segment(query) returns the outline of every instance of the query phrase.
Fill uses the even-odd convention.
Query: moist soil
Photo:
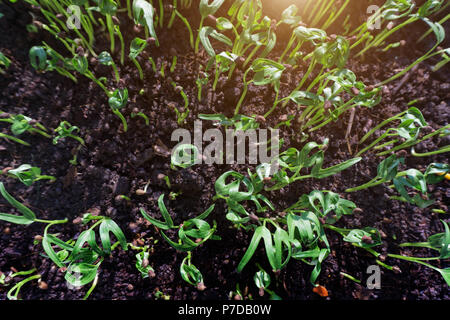
[[[143,279],[135,266],[135,250],[117,250],[101,264],[98,284],[89,299],[156,299],[159,291],[173,299],[227,299],[238,283],[245,294],[261,299],[253,281],[257,262],[270,271],[262,246],[241,274],[235,270],[249,243],[251,234],[236,229],[225,219],[226,205],[218,200],[210,219],[217,222],[220,241],[208,241],[193,252],[193,262],[203,274],[207,289],[200,291],[184,282],[179,273],[179,267],[185,255],[169,246],[139,212],[142,207],[153,217],[160,217],[156,199],[164,192],[168,209],[177,224],[197,215],[213,204],[215,180],[226,171],[235,170],[244,173],[253,165],[198,165],[188,169],[174,170],[170,168],[170,158],[161,149],[170,149],[177,143],[170,141],[172,131],[179,128],[171,102],[181,109],[184,101],[169,83],[168,77],[183,87],[190,100],[190,113],[182,127],[191,131],[199,113],[221,113],[231,116],[242,89],[242,72],[237,70],[233,79],[221,78],[215,93],[208,84],[204,89],[202,101],[197,101],[196,77],[199,63],[205,64],[208,56],[202,51],[196,57],[190,47],[185,27],[178,20],[170,31],[166,28],[156,30],[162,46],[148,49],[158,66],[172,61],[171,48],[176,49],[178,60],[175,72],[163,77],[153,72],[146,56],[140,60],[145,72],[144,82],[140,80],[131,61],[120,67],[121,86],[130,89],[130,100],[124,112],[130,128],[125,134],[119,119],[111,113],[104,92],[93,82],[79,76],[77,84],[55,72],[37,73],[29,63],[28,52],[31,47],[46,42],[58,51],[64,52],[60,44],[44,31],[28,33],[25,26],[32,22],[28,7],[17,5],[12,6],[0,5],[0,11],[5,15],[0,21],[0,50],[12,60],[12,65],[0,79],[0,110],[14,114],[23,114],[38,121],[48,128],[56,128],[63,119],[78,127],[87,145],[77,152],[76,140],[64,139],[56,145],[44,137],[30,134],[21,137],[32,145],[28,147],[4,140],[0,141],[0,168],[16,167],[27,162],[58,179],[52,183],[42,181],[27,187],[13,179],[2,178],[8,192],[27,205],[42,219],[67,219],[74,222],[53,227],[64,239],[75,238],[86,228],[78,222],[85,212],[112,217],[121,227],[130,243],[152,246],[150,260],[156,277]],[[440,219],[448,219],[446,215],[432,212],[432,207],[446,211],[450,193],[448,180],[428,187],[436,203],[425,209],[388,198],[395,193],[383,185],[353,193],[345,193],[344,189],[365,183],[376,175],[377,165],[383,159],[367,152],[354,167],[323,180],[306,180],[266,194],[280,211],[296,202],[299,197],[314,190],[331,190],[356,203],[362,211],[341,219],[336,226],[351,228],[373,226],[382,232],[383,244],[377,251],[420,256],[433,255],[428,249],[398,248],[399,243],[425,241],[432,234],[444,231]],[[448,123],[450,92],[449,69],[431,72],[435,60],[419,65],[400,88],[396,80],[384,89],[382,103],[370,109],[360,107],[356,112],[349,142],[345,137],[350,114],[343,115],[335,122],[310,135],[308,141],[322,142],[326,137],[331,141],[325,155],[324,168],[347,160],[357,151],[359,139],[371,128],[385,119],[406,109],[408,102],[414,100],[430,126],[436,129]],[[449,299],[448,287],[438,273],[423,266],[390,259],[385,263],[398,266],[402,273],[395,273],[382,268],[381,289],[370,290],[365,287],[368,266],[376,264],[373,256],[344,242],[341,237],[330,231],[328,235],[332,251],[323,264],[318,282],[328,290],[330,299],[405,299],[410,300]],[[88,287],[77,290],[68,287],[63,274],[43,253],[41,244],[33,239],[43,233],[42,225],[19,226],[0,223],[0,271],[37,269],[48,288],[42,290],[34,280],[21,288],[20,297],[25,300],[82,299]],[[363,59],[349,58],[348,67],[366,84],[375,84],[393,75],[420,56],[433,45],[432,36],[418,46],[415,41],[427,29],[418,24],[397,34],[394,40],[405,40],[406,44],[385,53],[372,52]],[[273,282],[270,288],[284,299],[324,300],[315,293],[309,279],[313,267],[292,259]],[[250,86],[241,114],[265,114],[275,96],[271,88]],[[406,161],[402,169],[415,168],[423,171],[430,162],[447,162],[446,154],[417,159],[405,152]],[[282,127],[283,148],[303,146],[296,121],[289,127]],[[261,127],[275,126],[285,115],[298,115],[297,106],[289,103],[285,109],[279,108]],[[295,86],[305,70],[287,73],[282,79],[281,92],[285,97]],[[450,139],[437,137],[416,147],[417,152],[427,152],[448,144]],[[121,28],[128,44],[138,33],[124,15]],[[97,75],[113,79],[111,68],[96,64],[92,59],[91,66]],[[269,58],[278,57],[287,41],[282,35],[289,33],[280,28],[277,47]],[[149,116],[149,126],[140,118],[131,119],[130,113],[138,110]],[[199,21],[198,11],[193,8],[184,12],[189,21]],[[106,50],[109,40],[99,35],[97,46]],[[0,211],[13,213],[13,209],[1,198]],[[362,281],[359,285],[339,273],[344,272]],[[136,191],[149,183],[146,195],[137,195]],[[0,287],[0,299],[6,299],[7,287]],[[76,152],[78,164],[74,166],[68,163]],[[170,201],[167,196],[172,191],[181,194]],[[170,178],[171,189],[162,178],[163,174]],[[436,262],[437,267],[449,267],[448,263]],[[131,200],[125,200],[119,195],[127,195]]]

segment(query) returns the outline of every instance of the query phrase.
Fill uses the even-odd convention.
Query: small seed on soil
[[[151,278],[155,278],[156,276],[155,272],[154,271],[150,269],[148,272],[148,276]]]
[[[48,288],[48,286],[46,282],[42,281],[40,281],[38,286],[40,286],[38,287],[42,290],[47,290]]]
[[[364,235],[361,239],[362,241],[363,242],[367,244],[372,244],[374,242],[372,238],[372,237]]]
[[[204,291],[206,288],[206,287],[203,282],[201,282],[197,285],[197,289],[200,291]]]

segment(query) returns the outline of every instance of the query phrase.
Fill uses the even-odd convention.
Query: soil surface
[[[68,219],[76,222],[86,212],[108,215],[120,225],[129,242],[153,246],[150,262],[157,277],[143,280],[135,265],[137,251],[116,250],[101,266],[98,284],[89,299],[156,299],[160,291],[174,299],[227,299],[238,283],[245,293],[260,298],[252,279],[257,267],[252,262],[238,275],[236,268],[250,241],[249,233],[234,229],[226,218],[226,204],[218,200],[210,219],[216,220],[221,241],[208,241],[193,252],[193,262],[203,274],[207,289],[199,291],[182,280],[178,269],[185,255],[169,246],[154,228],[142,218],[138,208],[145,208],[153,217],[160,217],[156,199],[165,193],[166,204],[176,223],[198,215],[213,203],[215,180],[225,171],[234,170],[244,173],[253,166],[237,165],[199,165],[185,170],[171,170],[169,158],[154,148],[171,148],[177,143],[170,141],[172,131],[178,127],[174,110],[167,106],[171,103],[182,109],[183,100],[166,79],[153,72],[145,56],[141,60],[145,75],[144,81],[139,80],[135,66],[129,61],[119,69],[122,79],[120,85],[130,90],[130,100],[124,112],[130,128],[125,134],[120,121],[110,110],[104,92],[88,79],[79,76],[77,84],[55,72],[37,73],[29,63],[28,52],[31,47],[46,42],[63,53],[61,45],[46,32],[28,33],[25,26],[33,20],[22,5],[0,5],[0,11],[5,15],[0,20],[0,50],[12,60],[12,65],[0,79],[0,111],[16,114],[21,113],[38,121],[48,128],[56,128],[63,119],[78,127],[87,144],[77,154],[78,165],[73,166],[69,163],[76,151],[76,140],[65,139],[56,145],[40,135],[23,135],[31,147],[0,139],[0,169],[27,163],[40,167],[43,173],[57,177],[54,183],[41,181],[28,188],[16,180],[1,177],[8,192],[27,205],[42,219]],[[351,228],[371,226],[382,230],[383,244],[377,251],[421,256],[434,254],[430,250],[399,248],[399,243],[425,241],[432,234],[443,231],[442,219],[449,221],[447,215],[432,212],[433,207],[447,211],[450,194],[448,180],[429,187],[436,204],[425,209],[390,199],[393,192],[384,185],[353,193],[345,193],[344,189],[365,183],[376,175],[377,164],[383,159],[367,152],[357,165],[332,177],[320,180],[306,180],[267,195],[278,210],[282,210],[313,190],[331,190],[356,203],[362,212],[342,218],[336,226]],[[381,290],[366,290],[367,268],[375,263],[373,256],[344,242],[341,237],[330,231],[328,235],[332,251],[323,264],[318,282],[329,290],[329,299],[406,299],[411,300],[450,299],[448,287],[438,273],[420,265],[389,259],[385,263],[399,266],[401,274],[382,269]],[[397,80],[384,89],[382,103],[370,109],[360,107],[356,113],[351,134],[352,153],[358,149],[357,141],[371,128],[381,121],[406,109],[408,102],[418,99],[417,105],[431,127],[437,129],[449,122],[450,84],[448,67],[431,73],[434,60],[419,65],[400,89]],[[199,113],[222,113],[231,116],[242,89],[242,72],[238,70],[231,82],[222,77],[214,93],[210,84],[205,88],[202,101],[197,101],[197,64],[208,60],[205,52],[195,56],[189,46],[187,30],[178,20],[171,29],[156,29],[162,46],[149,48],[157,66],[172,62],[171,47],[177,51],[178,62],[174,73],[167,75],[183,87],[190,100],[190,113],[183,127],[193,131],[193,123]],[[37,269],[48,288],[42,291],[35,281],[24,285],[19,296],[23,299],[82,299],[88,289],[73,290],[68,287],[63,274],[48,258],[43,257],[41,243],[34,243],[35,236],[42,235],[42,225],[18,226],[1,222],[0,227],[0,271]],[[407,41],[405,45],[384,53],[372,52],[363,59],[350,59],[347,66],[366,84],[377,84],[408,65],[433,45],[432,36],[418,46],[415,42],[427,28],[419,23],[394,37]],[[292,259],[270,288],[284,299],[324,299],[313,292],[309,279],[313,267]],[[345,136],[350,114],[310,135],[309,141],[320,142],[329,137],[330,145],[325,154],[324,168],[352,158]],[[262,114],[269,110],[275,96],[272,89],[250,86],[242,114]],[[423,171],[430,162],[448,162],[447,154],[424,158],[414,158],[407,153],[404,169],[415,168]],[[303,146],[296,123],[281,130],[285,148]],[[54,227],[64,238],[75,238],[85,229],[80,223],[68,223]],[[279,108],[261,127],[274,126],[283,115],[298,114],[296,105],[288,104],[285,109]],[[293,89],[305,70],[301,70],[282,79],[281,93],[285,96]],[[417,147],[419,153],[449,144],[448,138],[436,138]],[[128,43],[137,33],[124,15],[121,27]],[[110,67],[91,64],[97,75],[113,80]],[[281,28],[278,43],[270,58],[279,56],[287,41]],[[261,246],[252,261],[270,270]],[[140,117],[131,119],[130,115],[136,108],[151,118],[148,127]],[[183,12],[190,21],[198,21],[198,9]],[[4,200],[0,199],[0,212],[15,212]],[[361,285],[341,276],[341,271],[363,281]],[[99,38],[97,46],[104,49],[108,46],[107,38]],[[137,195],[136,191],[149,183],[146,195]],[[174,200],[169,200],[167,196],[172,191],[182,193]],[[5,299],[8,288],[0,286],[0,299]],[[161,175],[168,175],[172,184],[169,190]],[[121,199],[118,195],[127,195],[132,201]],[[449,267],[448,263],[435,263],[439,267]]]

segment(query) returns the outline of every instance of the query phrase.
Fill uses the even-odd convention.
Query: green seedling
[[[207,85],[208,81],[209,83],[209,78],[207,73],[203,72],[198,73],[201,75],[201,76],[196,79],[196,83],[198,91],[197,96],[198,103],[202,101],[202,90],[203,86]]]
[[[122,109],[127,105],[128,101],[128,91],[125,87],[125,89],[116,89],[110,97],[109,96],[108,103],[109,105],[114,114],[122,121],[123,127],[124,132],[127,132],[128,128],[128,125],[126,120],[122,113],[121,114],[120,109]]]
[[[113,60],[111,56],[108,52],[104,51],[105,52],[100,53],[98,57],[98,61],[102,64],[107,66],[111,66],[113,69],[115,75],[116,81],[118,84],[120,82],[120,78],[117,67]]]
[[[30,49],[29,54],[30,63],[35,70],[39,72],[42,72],[47,70],[47,54],[44,48],[39,46],[35,46]]]
[[[400,121],[399,125],[395,128],[389,128],[368,146],[358,152],[358,156],[371,149],[375,150],[379,150],[387,146],[394,146],[388,151],[379,152],[378,155],[384,155],[389,152],[393,152],[419,143],[419,136],[421,129],[428,125],[420,111],[416,107],[412,107],[405,111],[384,121],[370,131],[361,139],[360,144],[364,142],[377,131],[394,121]],[[386,142],[380,143],[387,138],[391,139]],[[402,139],[401,143],[395,146],[398,142]]]
[[[389,181],[396,177],[398,172],[398,167],[400,163],[404,163],[404,158],[399,158],[395,155],[391,155],[380,163],[377,168],[377,176],[368,182],[360,186],[352,188],[347,189],[346,192],[353,192],[373,187]]]
[[[140,79],[143,80],[144,78],[142,68],[139,63],[136,59],[143,51],[147,46],[148,45],[146,40],[139,38],[134,38],[131,44],[130,49],[129,57],[138,69]]]
[[[11,124],[10,129],[13,135],[11,136],[6,134],[0,133],[0,137],[2,137],[16,142],[26,146],[30,146],[30,144],[18,138],[16,138],[26,132],[33,134],[37,133],[47,138],[51,138],[51,136],[47,133],[47,129],[42,125],[38,122],[30,118],[20,114],[14,115],[9,114],[4,112],[0,110],[0,122],[3,122]]]
[[[0,213],[0,220],[16,224],[28,225],[36,222],[50,224],[64,223],[67,222],[67,219],[63,220],[43,220],[36,217],[35,213],[23,204],[18,201],[7,192],[2,182],[0,182],[0,192],[3,197],[8,203],[19,211],[23,215],[16,215],[4,213]]]
[[[209,0],[200,0],[199,7],[201,17],[200,21],[200,25],[199,25],[197,38],[195,44],[195,53],[198,53],[199,49],[200,37],[200,33],[203,29],[204,20],[209,16],[215,14],[220,7],[221,7],[225,0],[213,0],[211,4]]]
[[[188,252],[186,257],[183,260],[180,266],[180,274],[183,280],[190,284],[191,285],[195,286],[199,291],[202,291],[206,289],[206,288],[203,281],[203,276],[199,270],[192,264],[191,259],[192,261],[192,256],[191,252]]]
[[[12,287],[7,293],[7,298],[10,300],[19,300],[19,294],[22,287],[27,283],[34,280],[38,280],[42,277],[41,276],[40,274],[30,275],[36,271],[37,270],[33,268],[33,269],[27,271],[21,272],[17,272],[11,275],[10,278],[12,278],[16,276],[29,275],[29,276],[19,282]]]
[[[284,58],[289,52],[291,49],[291,53],[288,56],[288,60],[291,61],[296,55],[302,47],[304,43],[310,43],[315,46],[317,46],[322,43],[326,41],[327,35],[325,31],[320,29],[312,28],[307,28],[303,26],[297,26],[293,31],[290,39],[284,51],[279,58],[278,62],[282,63],[284,60]],[[297,40],[297,46],[293,50],[292,47]]]
[[[48,180],[55,181],[56,179],[55,177],[46,175],[41,175],[41,169],[37,167],[33,167],[28,164],[23,164],[17,168],[8,170],[6,174],[10,177],[16,178],[26,186],[31,186],[35,182],[42,180]]]
[[[324,220],[326,224],[333,224],[339,220],[344,215],[351,215],[356,208],[356,205],[351,201],[342,198],[337,194],[330,191],[314,191],[307,195],[302,195],[297,203],[296,203],[290,208],[295,209],[304,209],[313,212],[318,217]]]
[[[149,35],[154,38],[157,46],[159,46],[159,42],[155,32],[153,18],[154,20],[154,7],[148,2],[144,0],[134,0],[132,8],[135,23],[140,24],[145,26],[145,35],[147,40],[149,37]]]
[[[71,62],[73,69],[89,79],[95,82],[98,86],[104,90],[107,95],[110,95],[110,92],[100,80],[96,78],[94,74],[89,70],[89,64],[87,59],[86,56],[77,54],[72,58]]]
[[[184,222],[176,227],[164,203],[164,195],[161,195],[158,200],[158,205],[164,221],[157,220],[148,215],[144,209],[140,209],[141,214],[156,227],[160,229],[162,237],[175,249],[183,252],[187,252],[191,251],[210,239],[215,240],[220,240],[220,237],[214,235],[216,228],[216,222],[212,227],[205,220],[214,209],[214,204],[197,217]],[[163,231],[169,230],[172,229],[178,229],[178,241],[176,242],[172,241]]]
[[[264,294],[266,291],[270,296],[269,300],[281,300],[281,298],[274,292],[268,288],[270,286],[271,282],[271,278],[269,274],[263,269],[261,267],[258,263],[257,265],[260,270],[261,271],[256,272],[253,278],[255,284],[259,290],[259,294],[261,297],[265,295]]]
[[[221,52],[221,53],[215,56],[215,64],[216,64],[214,81],[213,84],[213,91],[215,91],[220,74],[225,73],[225,72],[230,70],[231,66],[235,64],[235,60],[239,57],[229,52]]]
[[[377,176],[370,181],[358,187],[347,189],[346,192],[352,192],[361,190],[392,181],[393,183],[393,187],[399,192],[400,196],[393,196],[390,198],[397,200],[407,202],[419,206],[421,209],[427,207],[434,203],[434,200],[424,198],[424,197],[428,198],[427,189],[427,184],[434,184],[444,180],[446,175],[450,170],[448,164],[433,163],[428,166],[427,170],[423,173],[415,169],[409,169],[398,173],[398,168],[399,164],[404,162],[404,158],[397,158],[394,154],[384,160],[378,165]],[[408,189],[411,189],[422,194],[415,194],[412,198]]]
[[[151,63],[152,69],[155,74],[157,73],[157,69],[156,64],[153,58],[151,57],[149,57],[149,62]]]
[[[436,234],[430,236],[426,242],[412,243],[406,243],[400,244],[400,247],[411,247],[428,248],[438,252],[440,256],[428,257],[413,257],[394,254],[389,254],[386,256],[393,258],[399,259],[411,262],[420,264],[432,269],[440,273],[444,279],[448,286],[450,286],[450,268],[441,269],[423,261],[446,259],[450,259],[450,229],[447,223],[441,220],[444,226],[445,232]]]
[[[82,145],[84,145],[85,144],[83,139],[75,134],[76,133],[80,131],[80,129],[76,126],[72,126],[69,122],[65,121],[61,121],[59,125],[54,131],[56,132],[56,135],[53,140],[53,144],[57,144],[60,139],[65,138],[71,138],[77,141]]]
[[[70,59],[65,58],[60,54],[44,42],[43,47],[45,50],[47,56],[45,70],[43,71],[56,71],[60,74],[68,78],[77,83],[77,79],[75,77],[70,71],[75,70]],[[31,61],[35,61],[36,64],[39,61],[35,56]]]
[[[286,67],[278,63],[271,60],[262,58],[257,58],[259,59],[254,60],[250,68],[248,68],[243,77],[244,87],[243,91],[237,105],[235,109],[235,115],[239,114],[240,108],[245,98],[248,88],[249,84],[253,83],[253,84],[258,86],[270,84],[272,85],[276,93],[275,101],[272,107],[264,116],[264,118],[268,117],[274,110],[279,101],[278,98],[279,95],[280,81],[281,76]],[[254,72],[253,80],[247,80],[247,76],[250,71]]]
[[[139,249],[143,250],[137,254],[136,253],[136,257],[137,261],[135,265],[137,269],[140,273],[143,279],[144,278],[154,278],[155,276],[155,272],[151,265],[150,266],[149,259],[150,254],[148,251],[148,247],[146,246],[142,248]]]
[[[112,0],[99,0],[98,3],[99,12],[106,16],[106,24],[109,34],[110,45],[111,45],[110,51],[113,52],[115,51],[115,28],[112,16],[116,15],[117,9],[117,5],[116,1]]]
[[[278,164],[280,168],[273,176],[271,180],[272,187],[266,187],[266,190],[278,190],[291,183],[301,180],[311,178],[322,179],[326,177],[331,176],[352,166],[360,161],[360,157],[353,158],[331,167],[323,169],[324,153],[328,144],[327,138],[322,145],[314,142],[307,143],[300,151],[294,148],[291,148],[286,151],[281,153],[278,157],[272,160],[272,165]],[[300,174],[302,170],[307,168],[311,168],[309,174],[304,175]],[[317,151],[311,155],[312,150],[316,150]]]
[[[148,126],[150,125],[150,120],[147,115],[146,115],[142,112],[134,113],[134,112],[130,114],[130,115],[132,119],[136,117],[140,117],[145,120],[145,125]]]
[[[115,33],[118,37],[120,42],[121,47],[120,52],[120,61],[121,65],[124,65],[125,53],[125,42],[122,34],[120,30],[120,26],[116,25],[114,26],[115,32]]]

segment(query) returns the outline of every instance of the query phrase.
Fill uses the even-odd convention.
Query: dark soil
[[[25,135],[24,139],[30,143],[31,148],[0,139],[0,168],[15,167],[27,163],[40,167],[44,173],[58,177],[55,183],[39,182],[28,188],[15,180],[2,178],[8,192],[29,206],[41,218],[75,220],[87,212],[110,216],[122,227],[129,242],[154,246],[150,260],[157,277],[143,280],[135,266],[135,252],[118,250],[102,264],[98,284],[90,299],[155,299],[158,290],[174,299],[226,299],[237,283],[255,298],[259,293],[253,282],[253,276],[257,269],[252,262],[238,275],[236,268],[250,240],[248,233],[234,229],[225,218],[226,209],[223,201],[218,201],[211,218],[217,221],[221,241],[208,241],[193,253],[193,263],[202,271],[207,289],[201,292],[182,281],[178,267],[185,255],[171,248],[139,213],[141,207],[155,217],[160,216],[156,201],[162,193],[183,192],[173,201],[166,200],[166,204],[176,223],[201,213],[212,204],[215,179],[228,170],[246,171],[248,166],[226,165],[201,165],[188,169],[175,171],[170,168],[170,159],[155,150],[155,146],[171,148],[175,143],[170,141],[171,132],[178,127],[175,112],[167,105],[172,102],[181,109],[183,99],[166,80],[152,72],[150,64],[142,60],[146,81],[139,81],[134,64],[128,63],[120,69],[123,85],[129,89],[131,99],[125,112],[130,127],[125,134],[119,119],[111,113],[104,93],[92,82],[80,76],[77,84],[53,72],[38,74],[29,64],[28,49],[45,41],[63,52],[58,42],[44,31],[37,34],[27,33],[25,26],[32,21],[25,7],[18,5],[10,6],[0,5],[0,11],[6,15],[0,19],[0,50],[12,60],[12,65],[0,79],[0,110],[16,114],[21,113],[37,120],[48,128],[56,128],[62,119],[80,128],[87,145],[78,152],[78,164],[75,168],[69,162],[76,151],[77,141],[66,139],[55,145],[41,136]],[[448,219],[446,215],[432,213],[431,208],[447,209],[450,193],[448,180],[429,187],[437,204],[425,209],[389,199],[392,191],[384,185],[354,193],[344,193],[345,188],[360,185],[375,176],[378,163],[382,160],[369,153],[354,167],[327,179],[303,181],[267,195],[279,210],[289,206],[301,196],[315,190],[331,190],[356,203],[362,212],[342,219],[337,226],[352,228],[372,226],[382,231],[384,241],[379,251],[409,255],[431,255],[428,250],[399,249],[399,243],[424,241],[432,234],[444,231],[440,219]],[[382,269],[382,289],[366,290],[367,267],[376,263],[373,257],[343,241],[336,234],[328,232],[332,252],[323,264],[318,282],[327,288],[331,299],[407,299],[411,300],[450,299],[448,288],[439,273],[419,265],[388,259],[386,263],[397,266],[403,271],[399,274]],[[436,129],[448,123],[450,95],[449,68],[433,73],[429,70],[435,60],[420,65],[407,82],[394,94],[398,81],[390,84],[384,92],[382,103],[371,109],[358,108],[352,130],[352,149],[358,149],[356,142],[375,124],[406,109],[409,101],[419,99],[418,105],[430,126]],[[230,84],[221,79],[217,92],[205,88],[203,101],[196,101],[197,61],[206,61],[206,53],[195,57],[189,46],[186,28],[178,21],[171,30],[157,29],[161,48],[151,47],[150,51],[158,66],[164,61],[171,62],[170,47],[178,51],[178,63],[174,74],[170,75],[176,83],[182,86],[190,99],[191,112],[184,127],[192,131],[194,121],[199,113],[221,113],[231,115],[241,90],[241,71]],[[0,271],[37,269],[49,288],[42,291],[34,281],[21,289],[21,299],[81,299],[88,288],[73,290],[68,288],[62,272],[43,256],[40,243],[34,244],[34,237],[43,233],[42,225],[34,224],[27,227],[0,223]],[[415,40],[426,30],[419,24],[397,35],[398,39],[406,39],[406,45],[383,54],[374,53],[363,60],[350,59],[349,66],[365,84],[374,84],[389,77],[416,59],[432,45],[432,38],[424,45],[416,45]],[[284,299],[323,299],[313,292],[309,279],[312,267],[292,259],[271,287]],[[320,142],[326,137],[330,139],[325,167],[351,158],[345,137],[349,115],[344,115],[336,122],[311,135],[310,140]],[[274,97],[271,89],[250,87],[242,114],[262,114],[270,108]],[[405,168],[415,168],[423,171],[430,162],[448,162],[446,154],[427,158],[407,157]],[[303,146],[295,126],[281,130],[285,143],[283,148]],[[54,228],[66,239],[76,238],[84,228],[79,224],[68,223]],[[424,152],[449,144],[438,137],[419,146],[416,151]],[[264,126],[273,126],[283,114],[296,114],[295,105],[288,105],[286,110],[279,109]],[[282,80],[282,94],[287,95],[294,87],[301,73]],[[149,127],[139,118],[130,119],[130,113],[136,108],[150,117]],[[95,74],[113,79],[110,68],[95,65]],[[261,247],[253,259],[269,270]],[[361,286],[339,275],[342,271],[362,280]],[[136,35],[134,30],[123,25],[127,43]],[[5,201],[0,199],[0,212],[14,212]],[[136,190],[144,187],[149,180],[150,184],[146,195],[136,196]],[[191,22],[199,18],[195,9],[185,12]],[[168,175],[173,185],[170,190],[160,174]],[[0,287],[0,299],[6,299],[7,287]],[[99,39],[98,47],[107,49],[106,39]],[[132,201],[121,199],[117,195],[128,195]],[[281,37],[277,47],[281,48],[286,40]],[[271,56],[280,55],[279,48]],[[143,87],[144,95],[138,94]]]

